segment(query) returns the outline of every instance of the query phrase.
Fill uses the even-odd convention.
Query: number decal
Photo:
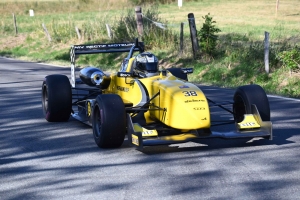
[[[197,96],[197,95],[196,91],[185,91],[181,92],[184,93],[184,96]]]

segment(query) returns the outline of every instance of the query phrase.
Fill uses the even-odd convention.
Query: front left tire
[[[97,96],[95,104],[93,108],[92,119],[93,133],[94,139],[99,148],[116,148],[121,146],[124,140],[126,131],[126,116],[125,107],[123,102],[120,96],[113,94],[103,94]]]

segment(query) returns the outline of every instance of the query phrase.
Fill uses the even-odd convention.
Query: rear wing
[[[136,39],[135,43],[119,43],[99,44],[78,45],[75,45],[71,46],[70,54],[71,66],[71,84],[74,89],[76,84],[75,66],[76,68],[75,61],[77,56],[84,54],[88,54],[109,53],[129,52],[129,56],[132,56],[133,51],[138,51],[143,52],[144,50],[144,44],[143,42],[139,42]]]

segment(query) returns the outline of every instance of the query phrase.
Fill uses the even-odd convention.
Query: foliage
[[[0,33],[3,34],[9,33],[12,34],[14,30],[13,26],[7,24],[6,25],[3,21],[0,27]]]
[[[134,39],[137,35],[137,32],[136,27],[137,27],[136,23],[135,16],[132,10],[127,10],[125,14],[124,11],[121,16],[118,20],[116,20],[112,28],[114,41],[122,41],[126,42],[130,41],[134,41]]]
[[[293,71],[299,70],[300,68],[300,48],[298,48],[297,46],[290,50],[284,51],[283,51],[278,54],[278,59],[282,62],[284,66]]]
[[[211,17],[209,12],[205,17],[201,17],[206,21],[203,24],[203,25],[199,32],[197,32],[197,35],[199,39],[200,45],[202,52],[207,54],[211,56],[215,53],[218,37],[216,34],[217,33],[222,31],[218,28],[215,26],[216,21],[213,21],[212,16]]]
[[[113,0],[101,1],[97,0],[45,1],[16,1],[11,0],[9,4],[0,2],[0,55],[15,56],[36,61],[63,63],[62,65],[69,65],[69,49],[72,44],[89,43],[131,42],[138,36],[135,17],[134,6],[141,4],[143,11],[144,34],[140,39],[146,44],[146,49],[156,54],[160,60],[160,66],[167,68],[172,66],[179,67],[194,67],[194,73],[188,76],[191,81],[230,87],[253,83],[259,84],[265,88],[268,93],[274,93],[297,97],[300,97],[300,84],[298,80],[299,73],[288,73],[291,67],[295,72],[299,67],[299,46],[300,42],[298,22],[300,18],[299,15],[290,15],[298,11],[294,4],[285,4],[287,9],[280,11],[279,16],[290,16],[273,18],[273,10],[269,9],[260,10],[261,6],[253,6],[258,2],[263,6],[268,4],[263,1],[242,1],[234,0],[227,2],[216,0],[200,0],[189,3],[185,0],[182,8],[178,10],[177,1],[171,0]],[[215,47],[211,55],[207,56],[208,60],[193,60],[189,30],[184,27],[183,48],[182,54],[178,54],[178,43],[179,27],[181,22],[186,22],[186,14],[193,11],[195,15],[205,16],[205,10],[213,10],[217,15],[218,27],[223,30],[220,34],[214,33]],[[80,55],[76,63],[81,66],[92,65],[100,67],[105,70],[117,70],[126,54],[115,54]],[[264,68],[264,52],[263,33],[266,30],[270,31],[270,73],[266,74]],[[15,35],[11,14],[12,10],[16,14],[19,34]],[[53,42],[49,43],[41,26],[42,22],[45,24],[52,38]],[[105,24],[109,24],[115,37],[111,41],[107,35]],[[79,40],[75,31],[75,25],[81,30],[81,39]],[[34,9],[36,17],[31,17],[27,14],[29,9]],[[211,18],[210,25],[217,29],[215,21]],[[159,28],[156,22],[166,25],[166,29]],[[165,19],[171,20],[169,24]],[[159,7],[154,4],[159,3]],[[209,13],[206,17],[211,17]],[[134,1],[138,3],[130,3]]]
[[[172,30],[162,27],[157,26],[157,21],[163,24],[167,24],[159,16],[158,8],[157,5],[153,5],[147,8],[147,7],[143,9],[143,34],[141,38],[143,42],[147,45],[145,49],[162,48],[172,48],[178,44],[178,38],[177,34],[174,34]],[[134,11],[131,9],[124,14],[120,17],[120,19],[115,21],[113,28],[114,41],[127,41],[132,42],[138,36],[136,20]]]

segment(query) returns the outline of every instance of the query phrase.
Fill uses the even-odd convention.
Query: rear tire
[[[253,113],[251,107],[252,104],[256,105],[258,111],[263,121],[270,121],[270,111],[269,102],[266,94],[262,87],[258,85],[248,85],[237,88],[233,98],[234,102],[233,107],[234,119],[237,123],[241,122],[244,118],[244,114],[251,114]]]
[[[48,75],[50,76],[46,76],[44,82],[43,80],[42,89],[42,104],[43,112],[45,119],[49,122],[61,122],[68,121],[69,118],[71,113],[72,107],[72,95],[71,86],[68,77],[64,75]]]
[[[99,148],[113,148],[120,147],[124,141],[126,130],[126,116],[125,107],[123,102],[120,96],[113,94],[106,94],[102,95],[98,95],[93,110],[92,122],[94,139]]]
[[[184,74],[180,68],[170,68],[168,69],[167,69],[172,75],[178,78],[182,79],[186,81],[188,81],[188,79],[187,74]]]

